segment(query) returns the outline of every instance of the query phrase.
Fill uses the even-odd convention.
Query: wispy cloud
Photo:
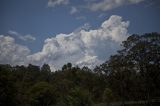
[[[98,15],[98,18],[101,18],[106,16],[106,13],[102,13]]]
[[[146,0],[145,7],[148,8],[149,7],[160,8],[160,1],[158,0],[148,0],[147,2]]]
[[[79,27],[74,30],[75,33],[80,31],[83,30],[88,30],[92,27],[91,26],[89,23],[85,23],[85,24]]]
[[[79,16],[75,18],[78,20],[86,20],[86,17],[84,16]]]
[[[120,7],[125,5],[136,4],[146,1],[144,0],[85,0],[81,1],[85,4],[74,4],[72,0],[48,0],[48,7],[52,7],[55,8],[53,7],[63,5],[67,5],[72,9],[69,12],[71,15],[79,11],[80,10],[82,11],[87,9],[88,10],[93,11],[91,12],[101,11],[105,11],[112,10],[112,9]],[[84,17],[77,17],[77,19],[84,19]],[[70,4],[70,5],[67,4],[71,3]],[[101,17],[103,16],[98,16]]]
[[[54,7],[58,5],[67,5],[69,2],[69,0],[49,0],[48,3],[48,7]]]
[[[89,2],[89,5],[88,3],[87,8],[91,10],[92,11],[100,11],[98,10],[103,11],[107,11],[112,9],[115,8],[125,5],[132,4],[136,4],[141,2],[145,0],[100,0],[102,1],[96,0],[98,1],[93,1]]]
[[[76,7],[72,6],[70,12],[70,14],[73,14],[79,11],[78,10]]]
[[[16,37],[21,40],[26,41],[31,40],[35,40],[37,39],[29,34],[27,35],[22,35],[15,31],[10,31],[12,30],[8,31],[9,34]]]

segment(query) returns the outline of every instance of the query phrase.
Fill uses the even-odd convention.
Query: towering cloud
[[[38,52],[33,54],[29,54],[30,50],[26,47],[15,43],[15,42],[14,38],[8,36],[0,35],[0,63],[8,63],[13,65],[20,64],[25,64],[30,63],[38,65],[43,65],[41,64],[47,63],[51,66],[52,70],[58,69],[64,65],[65,64],[69,62],[73,63],[75,65],[83,66],[85,65],[91,68],[103,62],[111,55],[116,52],[116,50],[120,48],[120,43],[124,40],[125,40],[128,35],[127,29],[129,25],[129,23],[127,20],[126,22],[122,20],[122,17],[114,15],[107,19],[109,20],[104,21],[98,29],[90,30],[92,29],[79,28],[79,30],[74,31],[68,34],[59,34],[50,38],[47,38],[44,42],[43,48],[42,50]],[[89,24],[85,25],[83,26],[89,26],[87,25]]]
[[[121,41],[125,40],[128,35],[127,30],[129,24],[128,20],[127,22],[122,21],[122,17],[114,15],[107,20],[103,22],[100,28],[93,30],[88,30],[90,31],[82,30],[84,29],[68,34],[60,34],[56,35],[56,37],[49,38],[45,40],[44,45],[42,51],[38,52],[27,57],[32,63],[39,64],[48,63],[56,69],[61,67],[64,63],[70,62],[76,65],[82,66],[86,65],[92,68],[96,65],[97,65],[103,62],[120,47],[120,45]]]

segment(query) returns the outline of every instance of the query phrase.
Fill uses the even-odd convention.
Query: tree
[[[56,104],[56,96],[54,90],[54,89],[51,85],[46,82],[40,82],[36,83],[33,87],[32,86],[29,92],[30,98],[30,104],[33,106],[54,106],[52,105]]]
[[[62,70],[70,70],[72,68],[72,64],[70,63],[65,64],[62,68]]]
[[[77,88],[73,88],[75,89],[72,89],[70,93],[67,97],[66,99],[67,103],[65,104],[69,104],[66,106],[92,106],[91,96],[90,95],[88,91],[83,89]]]
[[[110,106],[110,104],[113,100],[114,99],[113,94],[111,90],[112,89],[107,88],[104,90],[103,97],[103,101],[109,105],[107,106]]]
[[[27,68],[26,66],[26,71],[24,75],[24,79],[23,77],[25,84],[25,86],[28,86],[26,87],[34,85],[34,83],[35,83],[39,80],[40,72],[40,67],[38,66],[34,66],[36,65],[29,64]]]
[[[51,70],[49,65],[48,64],[44,64],[41,68],[40,74],[40,78],[41,80],[49,82],[51,78]]]
[[[47,64],[43,64],[43,66],[41,68],[41,72],[45,72],[43,71],[47,72],[51,72],[50,66]]]
[[[61,70],[55,72],[51,72],[49,65],[45,64],[41,67],[29,64],[28,66],[15,66],[13,67],[9,65],[0,65],[0,105],[5,106],[42,106],[90,106],[94,104],[98,104],[103,102],[107,102],[109,106],[111,102],[118,101],[122,101],[122,105],[125,105],[125,101],[147,100],[149,105],[151,105],[151,100],[155,99],[160,97],[160,38],[160,34],[156,33],[149,33],[142,35],[133,35],[128,37],[127,40],[122,43],[123,48],[117,52],[117,54],[113,55],[104,63],[92,70],[87,67],[79,68],[78,66],[74,67],[71,63],[64,65]]]
[[[123,54],[125,53],[130,61],[131,62],[134,64],[134,69],[135,69],[140,72],[139,73],[141,78],[141,83],[145,89],[144,90],[145,98],[149,100],[154,97],[156,97],[157,94],[160,95],[159,92],[160,87],[158,83],[156,82],[160,82],[159,78],[157,77],[160,77],[160,40],[160,34],[156,33],[148,33],[140,36],[136,35],[134,35],[130,36],[127,40],[128,41],[123,42],[123,44],[125,48]]]
[[[137,100],[142,99],[140,100],[146,99],[149,101],[154,98],[156,98],[160,96],[160,85],[158,84],[160,77],[160,34],[156,33],[146,33],[148,34],[140,35],[133,35],[128,37],[127,40],[122,43],[123,49],[118,51],[115,55],[111,56],[109,60],[98,67],[98,68],[95,69],[102,72],[105,72],[106,77],[107,75],[108,86],[113,92],[115,97],[121,99],[122,101],[127,100]]]
[[[12,106],[16,105],[16,86],[14,84],[14,79],[11,73],[11,66],[9,65],[0,65],[0,105],[3,106]]]

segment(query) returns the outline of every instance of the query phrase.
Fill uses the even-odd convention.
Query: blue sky
[[[50,38],[51,39],[62,33],[69,35],[77,29],[82,30],[83,28],[86,30],[91,30],[99,29],[102,23],[109,19],[113,15],[120,16],[124,22],[129,21],[129,25],[127,28],[127,34],[141,34],[149,32],[160,32],[160,20],[159,22],[160,16],[159,12],[160,10],[160,4],[159,0],[120,0],[117,3],[116,0],[0,0],[0,35],[3,35],[3,37],[10,37],[14,39],[14,43],[21,46],[25,46],[30,51],[29,55],[37,54],[38,52],[42,52],[45,45],[45,41]],[[105,53],[112,54],[112,50]],[[0,60],[1,63],[5,63],[4,60]],[[85,29],[87,24],[89,29]],[[93,57],[98,55],[92,55]],[[55,64],[60,64],[59,62]],[[47,62],[49,61],[44,61]],[[37,62],[32,62],[35,63]]]

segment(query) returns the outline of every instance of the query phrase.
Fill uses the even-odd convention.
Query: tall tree
[[[40,82],[36,83],[33,87],[31,87],[29,91],[30,97],[30,102],[31,106],[52,106],[56,104],[56,98],[53,86],[46,82]]]
[[[16,86],[14,84],[14,79],[11,73],[11,66],[9,65],[0,65],[0,105],[3,106],[15,106],[16,104]]]
[[[49,82],[51,78],[51,70],[49,65],[48,64],[44,64],[41,68],[40,77],[41,80]]]

